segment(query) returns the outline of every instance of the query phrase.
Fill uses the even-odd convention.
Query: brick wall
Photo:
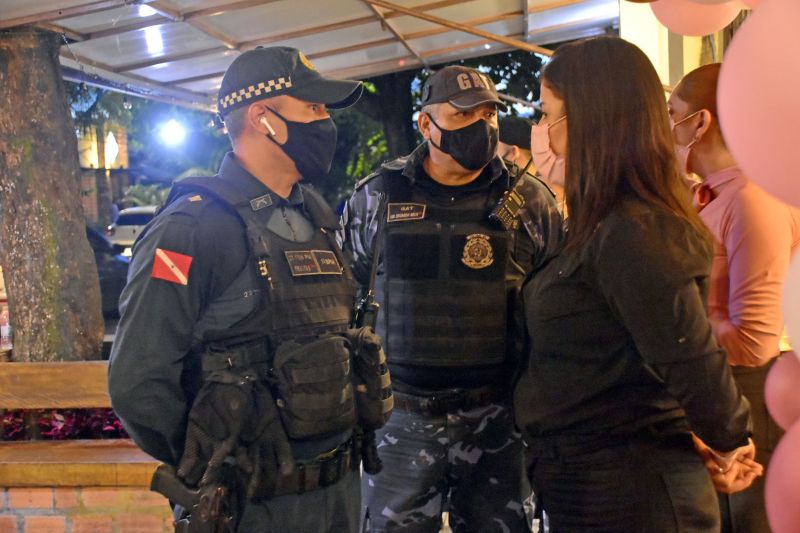
[[[82,487],[78,488],[18,488],[0,489],[0,533],[169,533],[173,531],[170,509],[166,499],[145,489],[133,488],[114,488]]]

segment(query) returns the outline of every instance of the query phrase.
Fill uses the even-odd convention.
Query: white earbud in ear
[[[261,117],[260,122],[262,124],[266,127],[269,132],[271,136],[275,136],[276,132],[269,122],[266,117]]]

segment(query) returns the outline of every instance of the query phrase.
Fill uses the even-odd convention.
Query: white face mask
[[[566,114],[553,123],[549,124],[537,124],[532,127],[531,147],[533,162],[540,177],[546,181],[560,186],[564,186],[565,176],[565,161],[563,157],[557,156],[550,146],[550,142],[549,129],[566,118]]]
[[[696,135],[694,139],[687,145],[682,145],[675,143],[674,149],[680,165],[680,168],[684,174],[688,174],[688,160],[690,153],[691,147],[695,145],[700,140],[700,136]],[[688,120],[702,111],[703,110],[698,110],[677,122],[673,122],[670,118],[671,130],[674,140],[675,135],[674,130],[676,126]]]

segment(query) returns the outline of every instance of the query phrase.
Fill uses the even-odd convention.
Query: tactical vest
[[[227,330],[224,338],[207,339],[203,364],[205,370],[213,369],[215,365],[268,366],[281,376],[274,378],[274,391],[289,437],[303,439],[351,429],[356,419],[350,372],[350,354],[343,336],[328,335],[346,331],[350,323],[355,297],[355,284],[334,238],[334,232],[339,226],[339,221],[316,192],[303,187],[304,206],[316,230],[309,242],[299,243],[285,239],[268,230],[265,222],[256,219],[255,206],[225,179],[215,177],[184,180],[174,186],[168,202],[183,195],[201,193],[213,197],[239,217],[246,232],[253,262],[264,284],[261,301],[255,311]]]
[[[435,367],[461,367],[503,364],[507,354],[507,290],[505,278],[511,240],[510,234],[489,221],[487,216],[507,185],[498,179],[488,189],[454,200],[448,197],[433,198],[413,186],[400,170],[391,170],[384,167],[381,172],[388,201],[383,260],[384,274],[377,279],[376,294],[382,301],[383,310],[377,326],[391,363]]]

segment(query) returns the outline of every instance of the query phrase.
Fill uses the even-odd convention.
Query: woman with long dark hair
[[[526,321],[530,338],[529,358],[514,392],[516,418],[530,452],[529,476],[553,532],[715,532],[720,527],[715,485],[726,490],[742,489],[761,472],[750,437],[749,407],[733,380],[723,351],[713,338],[705,307],[712,248],[710,236],[690,203],[674,153],[662,86],[652,65],[638,48],[618,38],[602,37],[560,47],[543,73],[542,94],[543,122],[533,128],[534,144],[549,145],[553,157],[563,160],[567,206],[569,211],[567,238],[562,252],[531,277],[524,289]],[[693,445],[692,432],[709,446],[700,456]]]
[[[676,148],[685,170],[696,174],[703,180],[695,186],[695,207],[715,238],[715,250],[709,289],[709,314],[715,336],[726,352],[737,384],[751,403],[754,423],[753,439],[758,447],[758,461],[766,466],[783,432],[769,415],[766,408],[764,386],[769,370],[782,351],[790,350],[785,338],[781,299],[792,253],[800,249],[800,210],[779,201],[748,180],[736,163],[726,144],[719,124],[717,110],[717,88],[721,64],[709,64],[696,69],[685,76],[669,97],[669,111]],[[726,533],[766,533],[770,531],[765,510],[763,482],[759,480],[748,491],[721,497],[722,531]]]

